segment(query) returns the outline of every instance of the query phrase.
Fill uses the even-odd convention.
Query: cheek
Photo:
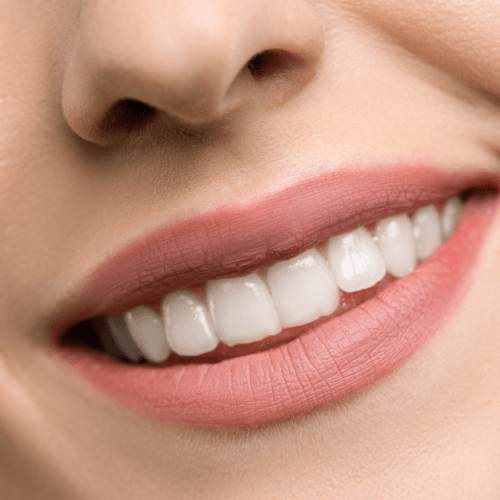
[[[353,14],[361,21],[368,19],[382,30],[382,37],[389,37],[406,50],[441,70],[453,76],[468,85],[496,94],[500,94],[500,59],[498,55],[500,42],[499,18],[500,20],[500,3],[495,0],[474,0],[467,2],[456,0],[443,2],[438,0],[424,0],[417,2],[406,0],[395,2],[380,0],[353,2],[349,0],[341,0],[327,7],[333,11],[339,8]]]

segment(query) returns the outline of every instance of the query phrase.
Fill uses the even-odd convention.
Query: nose
[[[62,106],[65,119],[72,130],[87,141],[105,144],[109,139],[109,117],[118,109],[131,111],[140,116],[139,110],[152,110],[169,115],[172,120],[195,126],[208,124],[253,101],[274,95],[274,101],[279,102],[306,85],[313,75],[322,54],[324,42],[321,21],[307,0],[120,0],[81,0],[79,19],[74,41],[69,50],[63,75]]]

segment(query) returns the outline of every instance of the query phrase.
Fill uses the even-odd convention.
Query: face
[[[462,2],[363,0],[206,0],[202,1],[4,0],[0,20],[0,107],[0,481],[9,498],[155,499],[288,498],[387,498],[499,498],[500,392],[500,215],[496,207],[500,170],[500,57],[499,4],[493,0]],[[463,204],[455,229],[453,210]]]

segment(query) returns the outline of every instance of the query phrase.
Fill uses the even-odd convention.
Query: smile
[[[96,389],[117,402],[144,415],[165,421],[210,427],[245,427],[266,425],[312,411],[371,384],[390,373],[425,344],[465,294],[475,262],[497,205],[493,192],[498,186],[498,177],[484,173],[452,174],[443,170],[414,165],[394,168],[330,172],[285,186],[276,191],[170,224],[127,246],[99,266],[75,302],[66,306],[52,328],[61,359]],[[90,319],[98,332],[105,352],[65,347],[60,341],[72,325]]]

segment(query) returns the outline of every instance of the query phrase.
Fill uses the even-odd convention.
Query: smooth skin
[[[156,423],[118,406],[86,388],[59,365],[48,336],[52,319],[66,299],[79,291],[92,270],[125,243],[185,210],[205,211],[249,193],[260,192],[293,175],[311,175],[323,168],[340,170],[359,159],[369,164],[419,158],[456,170],[479,169],[500,172],[500,3],[496,0],[3,0],[0,15],[0,494],[4,500],[129,499],[381,499],[498,500],[500,488],[500,218],[493,223],[474,273],[474,284],[428,345],[391,375],[351,399],[295,420],[259,430],[234,432],[196,430]],[[257,54],[270,48],[287,52],[268,67],[261,60],[253,75],[246,65]],[[117,105],[126,98],[147,103],[149,108]]]

